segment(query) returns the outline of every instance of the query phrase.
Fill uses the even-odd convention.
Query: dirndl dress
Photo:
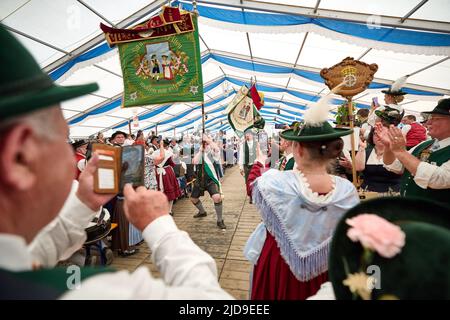
[[[182,196],[181,190],[173,168],[175,165],[171,158],[168,158],[163,165],[157,166],[156,175],[158,189],[164,193],[167,197],[169,202],[170,201],[174,200]]]

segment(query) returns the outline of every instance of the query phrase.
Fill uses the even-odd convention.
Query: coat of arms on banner
[[[171,7],[164,7],[161,14],[152,18],[146,22],[131,29],[116,29],[103,25],[101,27],[109,44],[118,46],[124,84],[123,106],[127,107],[174,102],[180,102],[203,101],[203,85],[197,22],[197,15]]]
[[[236,95],[227,107],[225,111],[228,115],[228,119],[230,124],[234,130],[237,135],[241,137],[247,129],[254,127],[261,129],[264,127],[264,121],[259,113],[258,109],[255,104],[254,95],[255,91],[258,98],[258,104],[260,108],[262,106],[261,101],[262,101],[258,95],[255,87],[253,85],[250,90],[244,85],[239,90]]]

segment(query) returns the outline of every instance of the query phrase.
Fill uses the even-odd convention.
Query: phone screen
[[[122,148],[122,157],[121,166],[122,164],[121,177],[120,190],[123,190],[124,185],[127,183],[132,183],[133,187],[144,186],[144,149],[142,145],[134,145],[132,146],[126,146]]]
[[[379,106],[378,97],[374,97],[372,100],[374,105],[377,107]]]

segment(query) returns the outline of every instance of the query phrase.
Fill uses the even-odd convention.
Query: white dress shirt
[[[292,157],[293,159],[293,153],[292,152],[290,153],[285,156],[286,158],[286,164]]]
[[[81,248],[87,238],[85,229],[94,216],[101,211],[94,212],[78,199],[76,195],[78,188],[78,181],[74,180],[71,191],[63,207],[57,217],[39,232],[27,248],[34,264],[46,267],[52,267],[56,265],[58,261],[65,260],[69,258],[74,252]]]
[[[415,173],[414,179],[415,183],[420,187],[424,189],[430,188],[433,189],[445,189],[450,188],[450,160],[439,166],[435,164],[421,161]],[[404,170],[403,164],[397,159],[390,165],[383,165],[388,170],[398,174],[402,174]],[[436,151],[446,147],[450,145],[450,137],[449,137],[437,142],[439,143],[439,147]],[[409,150],[409,153],[411,153],[415,150],[417,146]]]
[[[186,232],[179,230],[170,216],[166,215],[155,220],[143,230],[143,236],[152,251],[152,260],[161,273],[163,279],[154,279],[146,267],[140,267],[133,272],[124,271],[105,273],[93,276],[82,282],[79,289],[68,290],[61,298],[66,299],[233,299],[230,295],[220,288],[217,278],[217,273],[215,261],[212,257],[198,247],[190,238]],[[0,268],[12,271],[24,271],[32,269],[33,262],[38,262],[48,267],[52,266],[64,256],[70,254],[79,249],[86,239],[85,228],[95,213],[78,200],[72,192],[59,216],[50,224],[42,230],[28,247],[24,239],[18,236],[9,234],[0,234]]]
[[[320,288],[315,295],[309,297],[305,300],[336,300],[331,282],[329,281],[324,283],[323,283]]]

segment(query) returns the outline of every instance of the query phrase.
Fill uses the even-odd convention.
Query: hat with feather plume
[[[324,96],[315,104],[310,106],[308,110],[304,113],[304,117],[302,122],[297,122],[293,124],[290,129],[285,130],[279,134],[281,137],[287,140],[304,142],[311,141],[323,141],[332,140],[342,136],[348,135],[352,133],[353,129],[347,129],[333,128],[328,122],[328,117],[330,110],[329,102],[332,100],[332,93],[336,92],[343,84],[340,84],[334,88],[330,93]]]
[[[390,88],[386,90],[382,90],[382,93],[395,96],[403,95],[407,94],[407,93],[401,90],[409,76],[409,74],[398,79],[392,84]]]

